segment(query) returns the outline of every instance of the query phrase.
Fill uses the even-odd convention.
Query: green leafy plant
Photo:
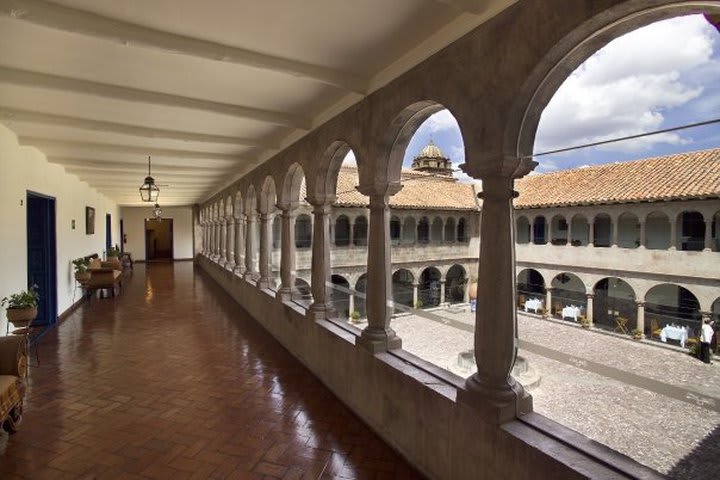
[[[350,319],[353,321],[359,321],[361,317],[360,312],[356,310],[355,310],[350,313]]]
[[[36,308],[38,305],[39,297],[35,285],[27,290],[5,297],[0,301],[0,305],[9,309],[15,309]]]
[[[89,266],[89,259],[82,257],[72,260],[72,264],[74,265],[75,271],[77,273],[85,273],[87,270]]]
[[[633,337],[637,339],[641,339],[643,337],[643,333],[642,330],[637,329],[633,329],[632,332],[631,331]]]
[[[424,305],[422,301],[423,300],[417,300],[415,303],[414,308],[417,309],[422,309]]]
[[[121,253],[120,249],[116,244],[115,246],[108,249],[106,253],[107,257],[120,257]]]

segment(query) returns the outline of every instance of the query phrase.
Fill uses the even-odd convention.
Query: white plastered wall
[[[115,242],[119,237],[119,209],[115,203],[73,175],[66,173],[63,167],[48,162],[44,154],[31,146],[19,146],[17,135],[0,123],[0,209],[0,298],[27,288],[26,200],[27,190],[55,198],[56,214],[57,278],[58,315],[67,310],[80,296],[80,290],[76,291],[73,273],[72,259],[95,253],[102,255],[105,249],[105,214],[112,214],[112,237]],[[95,235],[85,235],[85,206],[95,207]],[[0,336],[6,333],[6,316],[3,308],[0,312]],[[75,230],[70,226],[75,219]]]
[[[174,260],[193,259],[193,237],[192,206],[185,207],[162,207],[162,218],[173,220],[173,242]],[[133,260],[145,260],[145,218],[152,218],[153,207],[124,207],[120,210],[123,221],[123,228],[126,239],[123,250],[131,253]]]

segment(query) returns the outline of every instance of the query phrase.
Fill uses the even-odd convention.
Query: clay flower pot
[[[83,284],[88,282],[90,278],[91,274],[88,270],[84,272],[76,272],[75,274],[75,278],[79,283]]]
[[[468,289],[468,295],[470,300],[476,300],[477,298],[477,282],[474,282],[469,284]]]
[[[8,308],[6,311],[6,315],[8,319],[13,325],[17,327],[21,326],[25,326],[35,319],[38,313],[37,307],[30,308],[20,308],[22,309]]]

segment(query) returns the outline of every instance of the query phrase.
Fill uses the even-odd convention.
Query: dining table
[[[530,298],[525,302],[524,307],[525,311],[527,312],[531,310],[536,313],[537,313],[538,309],[542,308],[543,304],[543,303],[540,299],[534,298]]]
[[[684,347],[686,342],[688,338],[688,327],[686,327],[675,325],[667,325],[662,328],[660,336],[661,341],[666,343],[668,339],[677,340],[680,342],[680,346]]]
[[[572,318],[576,323],[578,320],[578,318],[581,314],[581,308],[573,305],[568,305],[570,306],[565,306],[562,310],[562,319],[568,318]]]

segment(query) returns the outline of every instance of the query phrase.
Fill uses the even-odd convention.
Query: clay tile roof
[[[613,163],[536,175],[531,175],[516,181],[514,185],[520,196],[514,201],[515,208],[530,208],[562,206],[703,198],[720,198],[720,148],[706,150],[670,155],[626,162]]]
[[[399,192],[390,198],[390,206],[394,208],[423,209],[469,210],[478,210],[475,193],[471,184],[458,183],[452,178],[444,178],[425,173],[403,170],[401,175],[403,187]],[[335,205],[348,207],[352,206],[359,207],[368,205],[368,198],[357,191],[358,179],[357,168],[343,166],[339,172],[337,186],[337,198]]]

